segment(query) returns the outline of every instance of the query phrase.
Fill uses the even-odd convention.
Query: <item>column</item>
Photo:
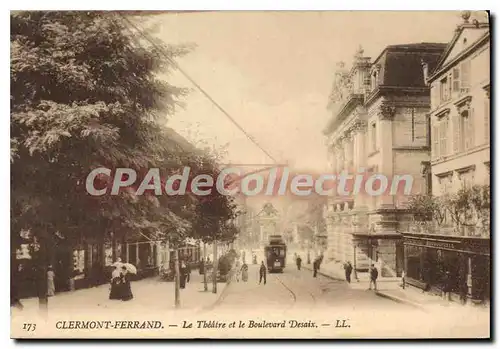
[[[135,265],[138,266],[139,262],[139,243],[136,243],[136,258]]]
[[[392,151],[393,141],[392,120],[396,112],[396,108],[384,102],[385,103],[381,106],[380,117],[378,123],[379,125],[377,135],[378,146],[380,154],[380,164],[379,168],[380,174],[387,176],[389,179],[393,174],[393,156]],[[379,207],[393,207],[394,203],[392,195],[381,195],[379,198]]]
[[[126,250],[126,263],[129,263],[129,243],[127,243],[125,244]]]
[[[357,172],[362,168],[366,171],[367,167],[366,154],[366,124],[360,122],[356,127],[354,137],[355,142],[354,153],[354,166]],[[367,204],[366,199],[365,192],[362,184],[360,189],[360,193],[355,196],[355,202],[354,207],[358,209],[362,210],[366,209]]]

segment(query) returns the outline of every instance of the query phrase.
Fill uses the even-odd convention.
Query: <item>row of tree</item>
[[[409,210],[413,213],[415,224],[412,228],[416,230],[433,233],[442,233],[449,229],[461,235],[474,235],[489,236],[491,227],[491,203],[490,198],[491,190],[490,185],[480,185],[476,184],[469,187],[463,187],[456,192],[452,193],[447,193],[441,196],[419,195],[410,198],[408,205]]]
[[[180,167],[191,166],[191,177],[201,173],[218,176],[217,158],[211,154],[184,147],[162,126],[181,104],[181,99],[188,91],[157,78],[157,74],[172,71],[172,60],[189,52],[190,47],[179,45],[149,45],[131,32],[123,18],[111,12],[77,12],[38,11],[11,13],[11,241],[12,259],[21,240],[20,231],[28,231],[40,247],[37,253],[40,280],[39,291],[41,303],[46,304],[46,270],[49,257],[46,248],[56,234],[62,234],[67,241],[86,239],[102,239],[111,231],[113,235],[134,234],[151,235],[175,245],[190,236],[206,242],[233,240],[238,232],[231,222],[237,214],[232,198],[215,193],[201,201],[193,196],[135,195],[133,190],[124,190],[118,195],[90,196],[85,189],[86,178],[91,170],[98,167],[134,169],[139,172],[149,168],[161,168],[165,177],[179,172]]]

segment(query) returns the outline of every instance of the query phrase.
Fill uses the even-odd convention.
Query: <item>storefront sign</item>
[[[488,239],[484,239],[484,241],[447,241],[431,239],[426,239],[404,238],[404,245],[409,245],[441,249],[461,251],[476,254],[481,254],[490,255],[490,243]]]
[[[451,249],[455,249],[457,248],[454,243],[447,242],[433,241],[427,240],[426,242],[426,246],[431,247],[438,248]]]
[[[425,247],[429,247],[441,249],[457,249],[459,244],[456,244],[452,242],[443,241],[412,239],[405,239],[404,244],[414,245],[419,246]]]

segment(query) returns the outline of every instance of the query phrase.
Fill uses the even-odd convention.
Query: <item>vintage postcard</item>
[[[167,339],[286,338],[360,339],[381,338],[490,338],[491,260],[490,229],[490,20],[488,11],[387,11],[231,12],[205,11],[11,11],[10,81],[11,159],[11,337],[16,338],[163,338]]]

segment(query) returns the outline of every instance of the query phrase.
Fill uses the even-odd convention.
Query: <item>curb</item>
[[[425,309],[423,305],[395,296],[382,292],[376,290],[375,294],[380,297],[384,298],[389,299],[395,302],[408,305],[418,309],[421,310],[425,311]]]

